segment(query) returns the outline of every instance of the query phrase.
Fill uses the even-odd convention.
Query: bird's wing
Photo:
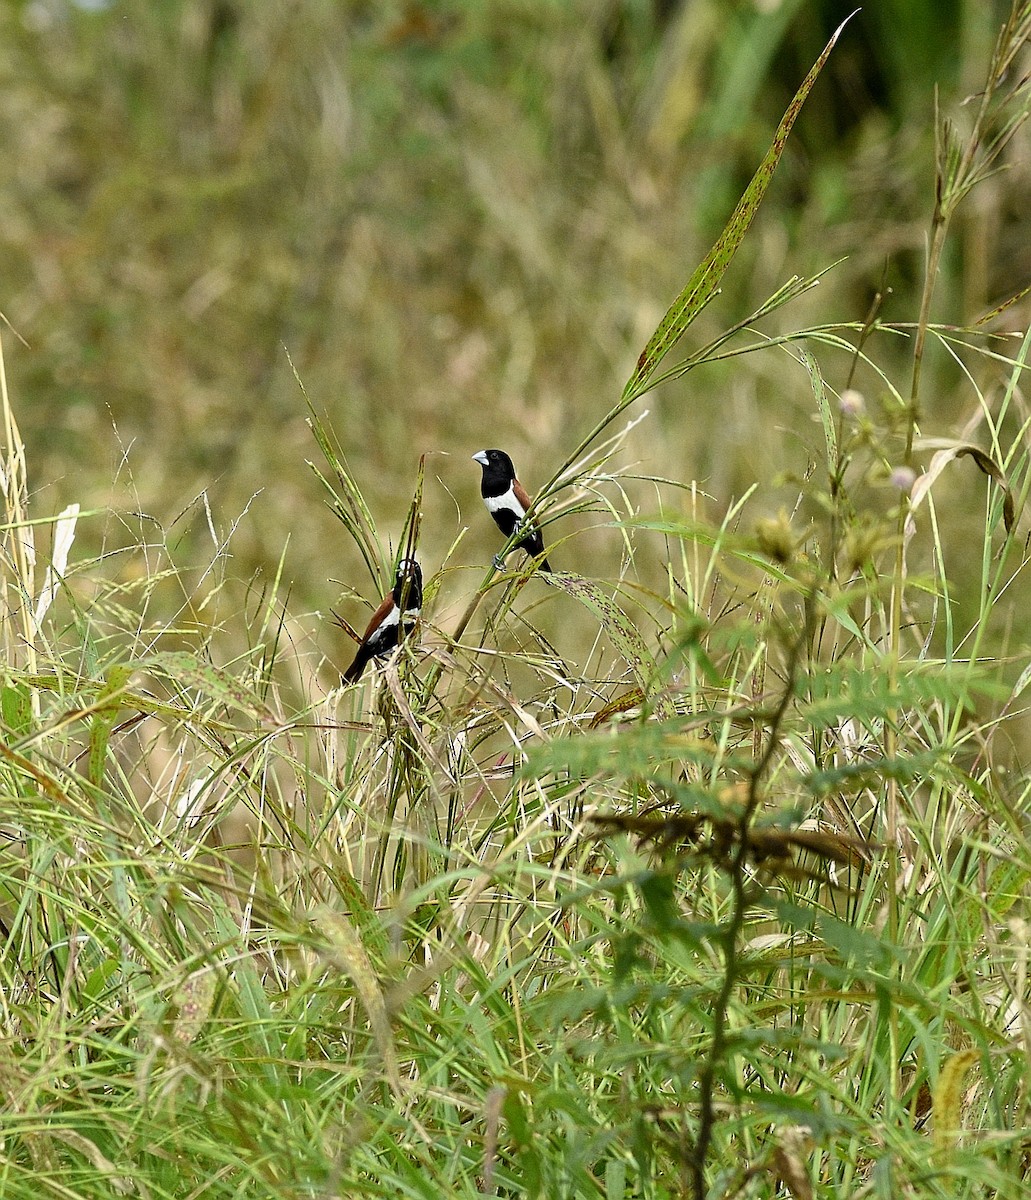
[[[383,600],[371,618],[366,629],[362,639],[363,646],[370,638],[384,622],[394,607],[394,598],[390,592]]]
[[[518,479],[513,481],[512,490],[516,498],[524,510],[524,512],[530,508],[532,503],[531,499]]]

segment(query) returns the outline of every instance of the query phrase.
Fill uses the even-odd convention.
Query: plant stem
[[[739,942],[753,899],[747,889],[746,873],[750,846],[749,834],[751,825],[762,799],[761,783],[777,749],[781,727],[794,697],[799,665],[806,649],[811,643],[816,621],[817,586],[813,582],[805,593],[803,627],[791,648],[783,690],[770,720],[765,747],[750,770],[747,800],[738,820],[736,846],[731,863],[732,911],[721,937],[724,965],[723,980],[714,1005],[712,1039],[708,1056],[699,1074],[699,1128],[690,1157],[689,1168],[695,1200],[704,1200],[706,1192],[706,1165],[715,1122],[715,1087],[717,1070],[722,1066],[726,1053],[729,1004],[741,971]]]

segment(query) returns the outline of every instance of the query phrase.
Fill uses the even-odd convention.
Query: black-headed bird
[[[357,681],[370,661],[390,653],[413,629],[419,618],[422,604],[422,571],[415,558],[405,558],[399,562],[394,586],[374,613],[362,638],[354,660],[343,674],[342,681],[346,685]]]
[[[545,554],[545,548],[540,530],[532,523],[523,530],[523,521],[532,501],[516,476],[512,461],[508,454],[498,449],[486,449],[471,456],[482,468],[481,493],[485,506],[506,540],[519,530],[522,534],[515,544],[535,559]],[[541,569],[550,573],[552,569],[547,558],[543,557],[539,564]],[[493,561],[499,571],[504,565],[499,554]]]

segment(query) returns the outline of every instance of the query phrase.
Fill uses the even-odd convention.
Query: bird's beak
[[[478,462],[482,467],[487,467],[489,463],[486,452],[484,449],[471,456],[473,460]]]

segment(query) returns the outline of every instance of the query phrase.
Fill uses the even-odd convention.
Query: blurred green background
[[[27,447],[35,516],[74,501],[122,515],[84,521],[78,547],[110,550],[159,525],[185,560],[212,549],[206,500],[218,539],[232,533],[232,573],[272,572],[284,549],[293,607],[325,610],[348,585],[373,590],[304,460],[318,458],[287,350],[314,405],[327,416],[385,534],[395,535],[410,500],[419,454],[429,453],[422,558],[432,572],[464,524],[471,528],[454,561],[483,564],[498,542],[478,503],[478,470],[468,455],[487,444],[509,449],[530,489],[541,484],[617,396],[646,338],[722,227],[798,84],[851,5],[822,0],[342,0],[290,3],[8,0],[0,7],[0,99],[6,146],[0,160],[3,266],[0,308],[27,346],[4,334],[10,388]],[[852,20],[796,127],[770,193],[718,297],[690,333],[695,345],[744,316],[791,274],[812,274],[847,256],[819,287],[775,318],[774,329],[863,317],[877,288],[890,286],[882,317],[915,321],[933,192],[934,94],[961,126],[1009,4],[974,0],[875,0]],[[804,468],[817,432],[807,377],[780,351],[693,373],[649,398],[651,415],[635,432],[626,459],[659,476],[698,481],[720,509],[754,482]],[[981,188],[963,210],[936,295],[934,318],[969,322],[1031,279],[1026,138],[1020,137],[1006,171]],[[977,404],[958,367],[937,352],[928,366],[923,432],[950,435]],[[555,564],[591,573],[616,570],[618,550],[589,535],[564,547]],[[908,348],[885,339],[875,350],[903,390],[908,384]],[[955,485],[983,513],[984,482],[971,467]],[[830,384],[844,387],[848,359],[821,357]]]

